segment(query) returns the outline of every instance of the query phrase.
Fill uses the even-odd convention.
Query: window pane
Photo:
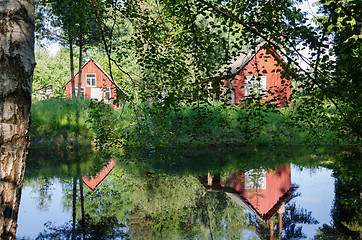
[[[265,95],[266,93],[266,76],[246,76],[245,79],[245,97],[246,97],[254,93],[254,94],[257,93],[261,95]]]
[[[105,91],[104,95],[106,103],[107,102],[109,102],[111,97],[111,89],[112,88],[108,87],[104,89]]]
[[[87,86],[96,86],[96,74],[92,73],[93,74],[86,74],[86,82]]]
[[[244,183],[245,189],[266,189],[266,173],[265,169],[255,169],[253,170],[247,171],[245,174],[245,181]]]

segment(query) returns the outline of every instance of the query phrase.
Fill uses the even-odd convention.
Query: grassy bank
[[[198,108],[186,107],[178,111],[165,114],[154,114],[155,110],[147,107],[141,112],[139,119],[141,127],[138,141],[144,146],[149,148],[166,147],[192,148],[225,147],[256,146],[268,146],[284,144],[297,145],[302,144],[339,144],[338,134],[329,130],[324,127],[300,125],[293,122],[293,109],[284,109],[252,108],[232,107],[226,108],[216,105],[205,105]]]
[[[31,111],[31,126],[30,131],[31,149],[46,149],[50,151],[60,150],[58,151],[68,150],[76,144],[85,146],[92,145],[92,139],[95,135],[87,121],[89,117],[88,107],[89,105],[89,101],[76,99],[71,100],[69,99],[50,99],[48,100],[40,101],[33,104]]]
[[[147,105],[134,106],[130,107],[126,105],[116,110],[102,103],[88,100],[74,99],[52,99],[44,101],[36,102],[32,107],[32,117],[31,134],[32,146],[36,148],[65,149],[75,143],[82,145],[90,145],[99,149],[120,151],[125,150],[130,152],[143,150],[150,151],[159,148],[167,148],[185,150],[199,149],[232,148],[238,148],[248,146],[254,149],[266,146],[270,148],[282,145],[326,145],[339,144],[340,140],[337,134],[322,127],[297,125],[293,121],[293,109],[270,109],[257,107],[253,108],[230,107],[226,108],[216,105],[201,106],[197,108],[193,107],[186,107],[180,110],[164,113],[160,109]]]

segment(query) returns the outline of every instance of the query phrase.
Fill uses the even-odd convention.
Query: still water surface
[[[124,165],[121,161],[98,161],[97,173],[90,173],[94,165],[81,162],[73,162],[54,164],[39,166],[44,159],[37,161],[35,157],[30,157],[24,181],[18,218],[17,239],[24,239],[236,239],[299,239],[314,239],[323,226],[332,226],[334,221],[332,212],[335,207],[335,192],[336,180],[332,170],[324,167],[301,167],[294,163],[285,163],[271,167],[262,167],[246,170],[234,168],[224,160],[223,167],[214,168],[209,171],[201,170],[195,171],[182,169],[178,175],[176,171],[170,173],[163,169],[142,168],[131,164]],[[171,161],[168,165],[172,167],[178,164]],[[195,159],[194,166],[199,161]]]

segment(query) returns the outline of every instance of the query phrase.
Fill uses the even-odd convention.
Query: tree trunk
[[[79,181],[80,194],[81,210],[81,227],[82,231],[83,239],[87,239],[85,237],[85,217],[84,200],[83,185],[83,181],[81,177],[80,176]]]
[[[79,75],[78,80],[78,98],[82,97],[81,96],[81,83],[82,67],[82,47],[83,43],[82,41],[83,35],[82,28],[80,25],[79,38],[79,72],[78,77]]]
[[[71,95],[72,99],[75,95],[75,86],[74,75],[74,71],[73,54],[73,41],[72,37],[69,37],[70,53],[70,62],[71,78],[72,93]]]
[[[16,235],[17,219],[25,167],[25,162],[29,140],[29,133],[32,79],[35,64],[34,51],[34,0],[20,0],[16,1],[8,0],[2,0],[0,3],[0,206],[0,239],[4,240],[9,239],[15,239]]]
[[[72,214],[72,240],[76,239],[76,196],[77,184],[76,177],[73,177],[73,191]]]

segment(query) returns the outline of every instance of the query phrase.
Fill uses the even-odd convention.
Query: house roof
[[[259,211],[258,210],[252,203],[239,192],[234,189],[235,188],[227,187],[223,187],[219,185],[209,186],[203,183],[203,184],[207,189],[208,191],[219,192],[223,192],[229,197],[236,203],[240,206],[244,207],[255,215],[261,220],[265,222],[266,222],[278,212],[283,203],[287,202],[288,200],[296,190],[298,187],[297,185],[293,185],[285,192],[279,198],[277,202],[265,213],[264,214]]]
[[[93,62],[107,77],[116,87],[119,91],[120,90],[124,95],[125,93],[118,85],[105,71],[94,59],[90,58],[81,68],[82,70],[89,62]],[[70,78],[69,82],[68,80],[64,86],[64,89],[65,87],[71,80]],[[74,75],[76,76],[79,72],[79,71]]]
[[[237,74],[241,70],[245,67],[260,50],[264,48],[268,44],[264,42],[258,45],[254,48],[249,49],[247,50],[239,51],[236,56],[228,60],[226,64],[222,65],[218,72],[214,77],[218,77],[222,76],[233,75]],[[275,56],[279,58],[281,57],[276,52]]]
[[[298,186],[294,185],[284,193],[267,213],[263,214],[262,213],[258,211],[258,209],[243,196],[239,193],[235,192],[224,191],[226,194],[228,196],[235,202],[239,205],[247,209],[257,216],[262,221],[266,222],[272,217],[276,214],[283,204],[283,203],[287,202],[290,197],[291,197],[298,187]]]

